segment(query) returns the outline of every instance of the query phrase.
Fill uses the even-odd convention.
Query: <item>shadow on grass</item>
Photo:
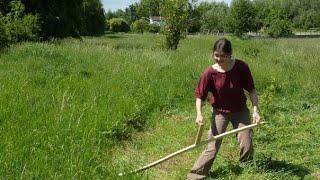
[[[320,38],[320,34],[314,34],[302,35],[298,34],[294,34],[289,36],[283,37],[278,37],[281,38],[296,39],[305,39]],[[262,36],[254,35],[251,35],[247,36],[241,37],[242,40],[251,39],[276,39],[278,38],[274,38],[267,36]]]
[[[0,58],[1,56],[1,55],[7,53],[9,48],[9,46],[1,48],[0,49]]]
[[[217,169],[213,171],[210,171],[209,173],[209,177],[214,178],[224,177],[228,177],[231,174],[235,174],[233,175],[239,176],[243,171],[243,167],[239,166],[241,165],[228,164],[228,165],[220,167]]]
[[[220,167],[217,169],[213,171],[209,172],[209,177],[212,178],[218,178],[227,177],[231,175],[231,174],[237,176],[241,175],[244,169],[252,169],[258,173],[279,173],[290,174],[294,176],[298,176],[300,179],[304,179],[305,176],[310,174],[311,172],[308,168],[304,167],[303,166],[290,163],[288,163],[285,161],[274,160],[270,158],[262,158],[264,159],[259,159],[252,163],[240,164],[233,164],[229,163],[228,165]]]
[[[292,38],[320,38],[320,34],[314,34],[310,35],[294,35],[290,37]]]
[[[118,33],[117,33],[110,31],[106,31],[104,35],[104,37],[112,39],[118,39],[123,37],[123,35],[122,37],[120,32],[120,34]]]
[[[113,39],[117,39],[122,38],[118,35],[112,34],[106,34],[105,37],[108,38]]]
[[[290,163],[288,163],[285,161],[274,160],[269,157],[269,158],[260,159],[256,161],[256,166],[261,170],[265,172],[283,172],[291,174],[299,177],[302,179],[307,175],[311,173],[311,171],[307,168],[303,166]]]

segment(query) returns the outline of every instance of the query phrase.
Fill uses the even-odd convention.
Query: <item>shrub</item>
[[[303,11],[297,21],[297,22],[299,25],[301,27],[306,30],[310,29],[311,28],[315,28],[320,26],[320,12],[315,12],[317,11],[310,9],[312,10],[307,11]]]
[[[110,29],[110,25],[108,19],[106,22],[106,31],[109,31]]]
[[[37,38],[37,34],[40,29],[40,28],[38,24],[38,17],[34,15],[24,15],[24,11],[25,9],[23,4],[19,1],[12,1],[10,4],[11,8],[11,11],[4,17],[3,18],[6,30],[8,34],[8,37],[11,42],[16,42],[24,40],[33,40]]]
[[[133,32],[140,33],[141,33],[145,32],[149,30],[149,25],[148,21],[147,21],[144,19],[138,19],[140,20],[136,20],[132,25],[132,28],[131,28]]]
[[[0,13],[0,49],[1,49],[7,46],[8,45],[8,41],[7,32],[6,34],[4,23],[2,21],[2,17]]]
[[[283,19],[274,19],[272,23],[270,25],[267,30],[267,34],[272,37],[275,38],[282,37],[286,37],[292,35],[292,31],[290,25],[288,21]]]
[[[15,42],[21,41],[24,40],[35,40],[37,37],[37,33],[39,30],[40,29],[37,23],[38,22],[38,18],[35,16],[31,15],[27,15],[22,18],[9,18],[9,19],[6,24],[7,29],[9,34],[9,37],[10,41]]]
[[[256,30],[255,19],[255,11],[253,5],[253,3],[249,0],[235,0],[231,2],[230,13],[230,17],[228,25],[230,30],[234,33],[233,34],[241,38],[243,34],[250,31],[254,31]]]
[[[161,28],[159,25],[152,24],[150,25],[149,26],[149,32],[154,33],[159,33]]]
[[[110,19],[109,22],[110,26],[110,30],[114,32],[128,32],[130,29],[128,24],[124,19],[120,18],[112,18],[114,19]]]

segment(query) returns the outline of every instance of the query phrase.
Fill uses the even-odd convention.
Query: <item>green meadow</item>
[[[132,170],[192,144],[196,135],[194,99],[194,89],[202,71],[213,62],[211,55],[213,43],[218,37],[206,35],[189,36],[182,40],[177,51],[169,51],[164,48],[164,36],[153,34],[108,34],[100,37],[84,37],[82,41],[74,39],[55,40],[50,42],[25,42],[13,45],[0,53],[0,179],[185,179],[187,173],[204,147],[188,152],[141,173],[119,177],[118,173]],[[263,117],[267,124],[254,129],[255,158],[252,163],[242,164],[238,163],[239,149],[234,135],[225,138],[210,173],[211,179],[320,179],[320,98],[319,94],[320,82],[320,38],[300,39],[240,39],[233,37],[228,37],[232,40],[235,58],[242,59],[248,63],[253,74]],[[206,129],[209,129],[211,108],[208,103],[204,108]]]

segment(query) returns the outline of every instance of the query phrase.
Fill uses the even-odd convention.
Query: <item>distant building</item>
[[[151,25],[156,25],[160,26],[164,24],[164,18],[160,16],[151,16],[149,19],[150,26]]]

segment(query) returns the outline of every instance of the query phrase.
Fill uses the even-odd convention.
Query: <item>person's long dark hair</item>
[[[221,38],[219,39],[214,43],[213,52],[217,51],[215,50],[220,50],[226,54],[231,55],[232,55],[232,47],[231,43],[228,39],[224,38]]]

